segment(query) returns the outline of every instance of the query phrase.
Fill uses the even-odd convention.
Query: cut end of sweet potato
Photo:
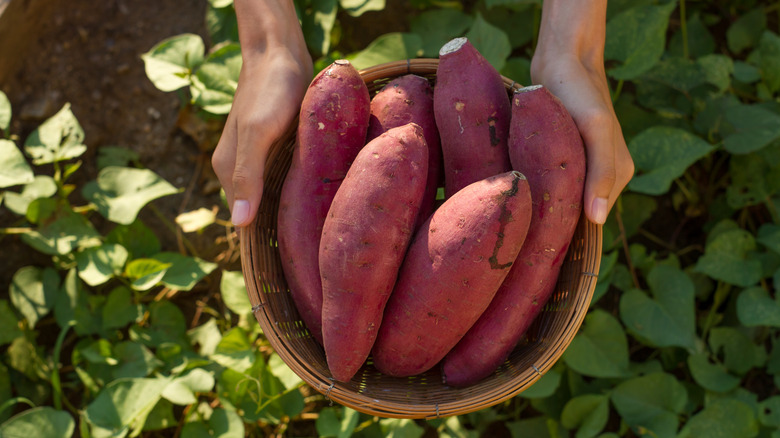
[[[524,174],[518,171],[514,170],[510,172],[512,173],[512,175],[517,179],[525,180],[527,179]]]
[[[462,47],[468,42],[468,39],[464,37],[458,37],[460,38],[455,38],[446,43],[440,50],[439,55],[442,56],[458,51]]]
[[[540,84],[536,84],[538,85],[533,85],[522,87],[518,89],[515,90],[514,93],[517,94],[534,91],[539,89],[544,88],[544,86]]]
[[[345,59],[339,59],[334,61],[334,64],[341,66],[351,65],[349,64],[351,64],[349,60]]]

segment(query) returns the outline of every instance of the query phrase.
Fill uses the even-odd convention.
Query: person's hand
[[[212,157],[212,166],[224,190],[234,225],[240,227],[248,225],[254,218],[262,197],[264,167],[271,145],[284,134],[298,113],[306,89],[312,78],[312,60],[308,53],[293,8],[291,17],[284,18],[283,13],[291,9],[275,10],[276,16],[267,10],[260,15],[272,18],[269,22],[247,22],[257,11],[251,9],[239,16],[239,2],[236,2],[237,16],[245,19],[239,23],[243,63],[232,107],[222,134]],[[245,9],[254,7],[272,9],[277,6],[273,1],[257,1],[254,6],[243,5]],[[241,24],[250,29],[241,33]],[[279,7],[284,9],[284,1]]]
[[[538,45],[531,63],[531,78],[534,83],[543,85],[559,98],[572,116],[581,134],[586,148],[587,174],[583,199],[585,215],[594,223],[603,224],[616,200],[634,174],[634,166],[614,110],[604,68],[603,52],[604,48],[606,1],[582,1],[563,5],[552,0],[545,0]]]

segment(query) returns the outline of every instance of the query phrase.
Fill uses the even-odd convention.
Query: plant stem
[[[686,0],[679,0],[679,7],[681,23],[681,29],[683,44],[683,57],[688,60],[689,56],[688,37],[687,27],[686,4]]]
[[[53,392],[53,399],[55,408],[58,410],[62,410],[62,390],[58,366],[60,354],[65,337],[71,327],[75,326],[76,322],[75,320],[71,320],[60,332],[56,341],[53,353],[53,367],[51,377],[51,381]]]
[[[624,84],[624,80],[620,79],[617,84],[616,88],[612,95],[612,101],[613,105],[616,103],[622,91],[622,89]]]
[[[19,403],[24,403],[28,405],[33,408],[37,407],[36,404],[27,398],[19,396],[19,397],[11,398],[4,402],[0,407],[0,414],[10,407],[15,405]]]

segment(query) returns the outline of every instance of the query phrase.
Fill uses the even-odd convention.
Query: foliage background
[[[609,2],[606,59],[613,100],[638,171],[604,227],[604,249],[598,287],[584,325],[557,366],[525,393],[503,404],[468,415],[429,421],[377,419],[334,405],[300,382],[269,348],[251,314],[240,274],[221,260],[200,259],[186,244],[177,249],[163,247],[158,236],[174,232],[187,236],[215,228],[233,231],[213,210],[201,208],[167,219],[156,202],[181,190],[140,164],[139,157],[122,148],[100,147],[96,163],[85,163],[84,133],[68,104],[23,139],[9,129],[15,112],[0,94],[0,154],[2,205],[16,219],[2,227],[2,239],[17,239],[44,255],[43,261],[18,269],[0,303],[0,436],[372,436],[780,437],[780,347],[777,336],[780,325],[780,194],[780,3],[759,0],[709,1],[613,0]],[[341,56],[360,66],[417,56],[435,57],[441,44],[464,34],[508,77],[530,84],[528,73],[541,6],[536,0],[483,0],[464,3],[418,0],[399,6],[381,1],[303,0],[296,2],[309,47],[320,69]],[[231,0],[211,0],[206,18],[209,39],[193,34],[174,35],[151,48],[143,58],[149,80],[162,91],[179,94],[183,111],[218,125],[229,109],[241,61]],[[218,282],[221,305],[197,307],[203,315],[195,326],[185,297],[200,283]],[[399,31],[380,35],[360,48],[355,43],[377,14],[392,9]],[[169,228],[146,226],[139,213],[154,210]]]

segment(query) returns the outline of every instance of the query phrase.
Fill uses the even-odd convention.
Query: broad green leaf
[[[468,32],[465,36],[486,60],[498,71],[502,70],[512,50],[511,44],[509,38],[505,32],[489,23],[484,19],[480,13],[477,13],[474,21]]]
[[[230,111],[237,86],[242,63],[240,46],[236,43],[223,46],[209,55],[205,62],[199,67],[192,79],[192,84],[190,88],[194,103],[208,112],[215,114],[226,114]]]
[[[21,193],[9,192],[4,192],[4,201],[7,208],[18,215],[26,215],[30,204],[35,200],[41,198],[48,198],[54,196],[57,192],[57,187],[56,183],[52,177],[45,175],[33,176],[31,182],[27,183],[23,188]]]
[[[131,290],[125,286],[120,286],[111,290],[105,302],[102,307],[102,322],[104,330],[122,328],[133,322],[137,322],[142,318],[143,310],[142,306],[133,302]]]
[[[327,437],[348,438],[353,434],[358,423],[359,413],[356,411],[347,407],[343,407],[339,409],[335,408],[327,408],[322,410],[321,416],[317,418],[315,425],[318,435],[322,437]]]
[[[112,345],[107,339],[100,338],[92,342],[85,347],[78,349],[82,357],[89,362],[97,364],[115,365],[120,362],[113,356]]]
[[[774,93],[780,90],[780,36],[770,30],[765,30],[759,42],[760,62],[760,69],[763,80],[770,92]]]
[[[503,68],[500,72],[502,75],[512,80],[521,85],[527,85],[531,84],[530,69],[530,59],[519,57],[509,57],[507,60]]]
[[[75,268],[71,268],[65,278],[59,291],[54,308],[55,317],[60,328],[67,329],[71,324],[76,323],[73,327],[74,331],[80,336],[84,336],[90,334],[99,333],[101,326],[101,316],[98,311],[94,309],[95,300],[90,300],[90,296],[85,289],[84,285],[79,278]]]
[[[761,79],[761,73],[758,67],[743,61],[739,60],[734,60],[734,78],[737,80],[746,84],[757,82]]]
[[[175,380],[168,384],[162,394],[165,399],[176,405],[187,406],[197,402],[195,395],[190,389],[177,380]]]
[[[662,57],[666,40],[666,32],[671,12],[675,9],[676,4],[671,2],[666,4],[654,5],[640,5],[624,11],[612,17],[607,23],[605,51],[605,59],[620,61],[620,65],[609,70],[607,74],[616,79],[633,79],[650,69]]]
[[[734,72],[734,61],[730,58],[724,55],[716,54],[712,54],[701,57],[697,59],[697,64],[702,67],[705,77],[706,82],[716,87],[719,92],[725,92],[731,84],[731,77]]]
[[[212,411],[206,423],[196,422],[187,422],[182,429],[182,436],[194,438],[243,438],[245,435],[245,428],[244,423],[240,416],[232,410],[221,408],[217,408]]]
[[[111,243],[107,243],[100,246],[87,248],[81,251],[76,254],[76,261],[79,273],[79,277],[86,283],[91,286],[97,286],[104,283],[123,272],[124,265],[128,258],[128,252],[123,246]]]
[[[75,422],[71,414],[66,411],[56,409],[46,406],[42,406],[26,410],[16,415],[0,425],[0,437],[7,438],[30,438],[35,437],[58,438],[68,438],[72,437],[75,429]]]
[[[143,427],[143,431],[158,431],[171,428],[176,427],[178,423],[177,419],[174,415],[173,409],[173,405],[165,399],[161,399],[154,407],[147,417]]]
[[[729,206],[735,210],[749,206],[762,204],[775,193],[780,192],[780,166],[772,166],[758,153],[750,153],[752,154],[732,155],[729,164],[729,171],[731,178],[730,184],[727,188],[726,197]]]
[[[149,289],[160,283],[167,271],[171,266],[171,264],[150,258],[134,259],[127,263],[124,275],[131,280],[131,287],[135,290],[144,291]]]
[[[247,371],[252,366],[256,356],[256,351],[244,330],[238,327],[234,327],[225,333],[210,358],[221,365],[239,372]]]
[[[687,19],[687,35],[680,30],[673,35],[669,43],[669,53],[674,56],[683,56],[685,52],[682,45],[687,44],[688,52],[688,56],[694,59],[711,54],[715,51],[716,47],[715,39],[707,27],[703,22],[699,13],[694,13]],[[687,36],[687,42],[682,39]]]
[[[723,281],[737,286],[746,287],[756,284],[762,278],[762,268],[761,263],[758,259],[751,257],[751,253],[756,250],[756,243],[753,235],[743,229],[733,229],[719,234],[706,244],[704,255],[699,258],[693,270],[707,275],[714,279]]]
[[[97,165],[98,169],[102,169],[106,167],[115,166],[124,167],[130,164],[139,162],[140,158],[139,153],[126,147],[112,146],[103,146],[98,149]]]
[[[220,290],[222,299],[225,304],[231,311],[237,315],[246,315],[252,312],[252,307],[249,300],[242,272],[238,271],[223,271],[220,283]]]
[[[83,195],[94,204],[102,215],[111,221],[122,224],[130,224],[135,220],[140,210],[148,203],[159,198],[177,193],[177,189],[151,170],[134,168],[116,167],[107,167],[100,171],[96,180],[87,184],[83,188]]]
[[[19,320],[6,299],[0,299],[0,347],[11,342],[18,337],[23,335],[23,333],[19,327]]]
[[[623,231],[628,239],[637,234],[645,222],[650,219],[658,207],[658,203],[654,197],[637,193],[627,192],[620,197],[617,205],[605,226],[614,230],[615,234],[620,235]],[[619,214],[622,224],[622,232],[615,217]]]
[[[331,49],[331,37],[336,21],[338,9],[338,0],[308,0],[303,2],[305,6],[302,11],[301,22],[305,40],[314,57],[325,55],[329,53]]]
[[[763,326],[780,327],[780,305],[776,300],[772,299],[767,291],[763,288],[758,286],[746,289],[739,294],[736,305],[738,320],[746,327]]]
[[[687,362],[688,367],[695,381],[706,390],[723,393],[730,391],[739,386],[740,379],[728,373],[723,365],[712,363],[705,353],[699,353],[688,356]]]
[[[628,341],[622,326],[613,316],[602,310],[593,310],[586,317],[583,329],[576,335],[563,355],[564,361],[570,368],[583,375],[594,377],[624,377],[628,375]]]
[[[216,223],[217,213],[216,209],[208,209],[201,207],[199,209],[183,213],[179,215],[175,218],[175,221],[185,233],[195,232],[199,232],[210,225]]]
[[[724,148],[734,154],[745,154],[762,149],[780,137],[780,114],[756,105],[746,105],[726,108],[726,119],[733,125],[736,130],[733,134],[728,135],[724,140]]]
[[[637,170],[637,174],[628,185],[632,191],[653,195],[660,195],[666,193],[669,189],[673,180],[681,176],[689,166],[707,154],[713,149],[711,145],[699,137],[687,131],[677,128],[662,126],[654,126],[645,130],[630,141],[628,146]]]
[[[28,322],[30,327],[34,327],[39,319],[47,315],[54,306],[60,282],[59,274],[52,268],[40,268],[33,266],[25,266],[16,271],[11,281],[9,292],[11,302],[14,306]]]
[[[286,389],[290,389],[302,383],[303,381],[281,358],[278,354],[273,354],[269,357],[267,365],[269,369],[280,381]]]
[[[339,0],[339,6],[350,15],[355,17],[359,16],[368,11],[380,11],[385,9],[386,5],[385,0]]]
[[[609,415],[609,397],[599,394],[585,394],[571,399],[564,407],[561,417],[561,422],[564,427],[568,429],[577,429],[576,438],[590,438],[594,437],[602,431],[607,423]]]
[[[411,18],[410,25],[410,29],[412,33],[419,35],[422,40],[423,56],[431,58],[438,58],[441,47],[452,39],[461,35],[470,27],[473,22],[474,18],[460,10],[446,8],[423,11],[418,15]]]
[[[647,279],[653,298],[638,290],[630,290],[622,295],[620,301],[620,316],[627,329],[640,339],[656,347],[679,346],[690,350],[695,348],[696,343],[695,322],[695,290],[693,282],[686,273],[677,268],[662,265],[658,265],[650,271]]]
[[[420,425],[416,424],[414,420],[408,419],[387,418],[379,420],[379,421],[383,436],[387,438],[418,438],[422,437],[425,431]]]
[[[0,91],[0,131],[4,132],[7,137],[9,133],[8,132],[12,115],[12,111],[11,104],[7,96],[4,92]]]
[[[84,131],[70,108],[70,104],[65,104],[61,110],[53,116],[45,121],[25,139],[25,151],[33,160],[33,164],[39,165],[68,160],[79,156],[86,152],[87,147],[83,144],[84,136]]]
[[[107,384],[86,408],[85,417],[93,428],[97,428],[99,432],[110,432],[117,436],[125,436],[134,429],[140,429],[143,425],[147,416],[160,399],[163,392],[169,383],[169,379],[155,378],[127,378],[115,380]]]
[[[189,345],[186,333],[186,323],[185,318],[181,310],[175,304],[170,301],[155,301],[149,304],[149,320],[143,327],[139,326],[132,326],[130,334],[131,339],[140,342],[150,347],[157,348],[164,344],[170,343],[185,346]]]
[[[217,326],[216,320],[212,318],[205,323],[198,326],[187,332],[192,344],[200,346],[198,352],[203,356],[208,356],[214,353],[222,338],[222,334]]]
[[[731,399],[724,399],[711,404],[690,418],[677,437],[682,438],[696,438],[700,437],[717,438],[750,438],[758,436],[759,426],[756,417],[750,406],[743,402]]]
[[[634,430],[640,428],[650,435],[658,438],[675,437],[679,424],[679,418],[687,404],[688,397],[685,387],[672,375],[662,372],[658,372],[624,381],[617,385],[611,395],[613,405],[623,420]]]
[[[769,427],[780,428],[780,396],[773,396],[761,401],[758,412],[759,412],[759,420],[762,425]]]
[[[141,55],[147,76],[156,87],[162,91],[169,92],[190,85],[190,74],[203,62],[205,47],[202,39],[199,35],[186,33],[165,39],[153,47],[147,52]]]
[[[509,431],[512,438],[549,438],[566,437],[570,433],[565,429],[555,420],[547,416],[536,416],[529,418],[524,418],[517,421],[506,422],[505,425]],[[602,434],[599,438],[605,438]]]
[[[119,224],[110,231],[106,237],[106,243],[116,243],[128,249],[131,259],[149,257],[161,251],[161,245],[159,240],[152,230],[137,219],[129,225]]]
[[[555,369],[551,369],[541,377],[531,386],[520,394],[523,398],[542,398],[551,396],[556,390],[560,384],[561,380],[561,372]]]
[[[161,280],[164,285],[174,290],[190,290],[200,281],[218,266],[214,263],[208,262],[196,257],[192,257],[172,252],[163,252],[153,256],[152,259],[156,260],[164,264],[169,265]]]
[[[422,40],[417,34],[396,32],[382,35],[373,41],[364,49],[347,57],[356,69],[362,69],[387,62],[415,58],[421,54],[422,50]]]
[[[207,8],[205,20],[207,29],[211,40],[213,44],[217,44],[227,42],[239,42],[237,19],[234,8],[230,7],[212,7]],[[229,0],[231,4],[233,0]]]
[[[767,223],[761,225],[758,230],[757,239],[758,242],[777,253],[780,254],[780,226],[773,224]]]
[[[738,375],[743,375],[753,368],[761,366],[765,358],[765,353],[760,346],[755,345],[751,339],[738,329],[731,327],[725,327],[721,326],[712,328],[709,335],[708,342],[713,353],[720,355],[722,350],[723,363],[727,370]]]
[[[669,57],[657,63],[652,69],[647,72],[643,78],[659,82],[670,87],[683,92],[687,92],[706,82],[706,73],[702,65],[693,60],[680,57]]]
[[[33,171],[25,159],[22,153],[13,141],[0,138],[0,167],[3,171],[0,175],[0,188],[23,184],[31,183],[34,179]],[[0,110],[0,118],[2,114]]]
[[[114,356],[119,363],[112,369],[112,373],[115,379],[130,378],[140,378],[149,376],[157,369],[165,365],[147,347],[139,343],[130,341],[127,341],[118,343],[114,346],[113,351]]]
[[[726,35],[728,48],[734,53],[738,54],[746,49],[754,47],[757,45],[762,34],[767,25],[767,18],[763,8],[760,7],[743,14],[732,23],[727,30]]]

